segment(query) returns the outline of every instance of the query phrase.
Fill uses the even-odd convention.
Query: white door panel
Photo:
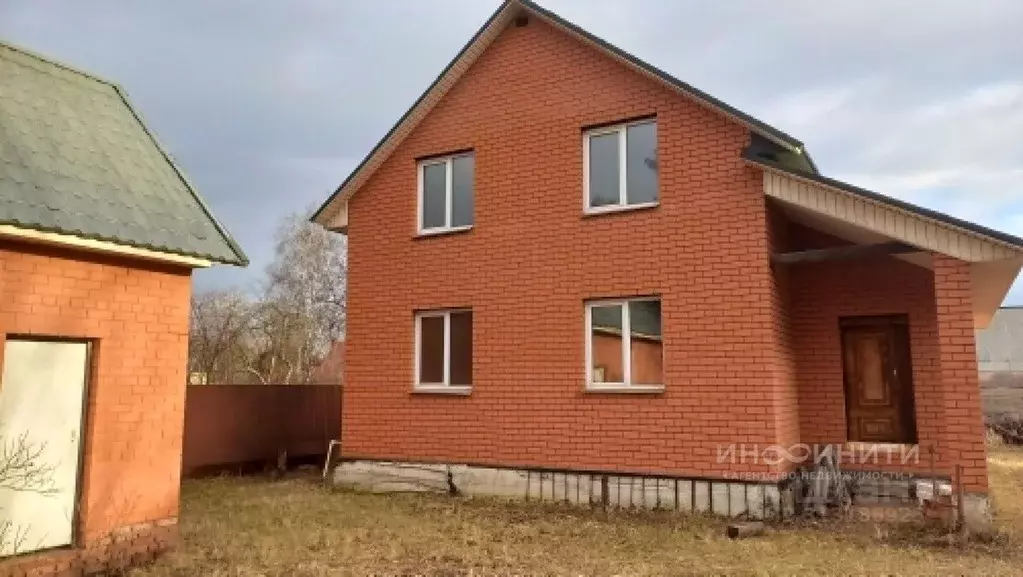
[[[22,456],[29,455],[37,473],[27,481],[18,479],[0,480],[0,557],[71,544],[82,435],[81,431],[88,351],[86,343],[9,340],[4,346],[3,374],[0,386],[0,462],[21,451]]]

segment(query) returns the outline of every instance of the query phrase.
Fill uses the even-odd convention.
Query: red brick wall
[[[790,447],[800,442],[800,413],[798,380],[796,372],[795,339],[791,311],[792,294],[790,268],[783,266],[772,266],[771,312],[774,332],[773,397],[776,417],[775,430],[778,444]],[[798,239],[791,238],[788,222],[777,205],[769,205],[766,220],[770,253],[777,253],[793,250]],[[797,463],[787,463],[788,468],[794,469]]]
[[[985,436],[980,398],[979,379],[972,307],[970,268],[968,263],[943,256],[934,256],[934,279],[937,310],[938,371],[944,416],[941,427],[945,443],[945,460],[963,465],[963,481],[968,490],[987,491],[987,469]]]
[[[83,499],[80,530],[88,543],[104,537],[117,527],[177,517],[178,507],[191,271],[132,260],[124,260],[69,250],[25,245],[4,241],[0,249],[0,351],[6,335],[60,336],[93,340],[86,423]]]
[[[650,471],[703,475],[767,467],[716,464],[718,443],[774,443],[780,429],[791,435],[794,406],[778,407],[772,400],[783,371],[775,365],[777,338],[767,246],[761,173],[743,165],[739,155],[749,139],[748,131],[533,18],[526,28],[508,28],[349,203],[349,316],[343,418],[343,451],[347,457]],[[665,391],[661,396],[584,393],[584,300],[653,294],[662,295]],[[657,115],[661,204],[654,210],[586,217],[582,213],[582,127],[653,114]],[[413,394],[413,310],[471,306],[474,320],[474,390],[468,397]],[[469,233],[416,239],[416,157],[469,148],[476,150],[475,228]]]

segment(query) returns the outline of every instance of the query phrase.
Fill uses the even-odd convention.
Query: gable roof
[[[0,225],[96,241],[166,254],[244,266],[249,260],[145,125],[119,86],[21,48],[0,42],[0,157]]]
[[[804,170],[816,173],[816,167],[799,140],[735,108],[649,64],[528,0],[506,0],[489,18],[426,90],[377,144],[355,169],[310,218],[311,220],[326,226],[333,215],[341,211],[346,202],[471,66],[509,23],[522,14],[535,16],[574,36],[581,41],[597,48],[608,56],[726,116],[799,158]]]

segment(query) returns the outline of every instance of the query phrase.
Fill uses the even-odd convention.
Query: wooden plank
[[[829,248],[771,254],[772,263],[787,264],[796,264],[840,260],[849,260],[907,253],[920,252],[919,248],[901,242],[888,242],[884,243],[861,245],[849,245]]]
[[[728,525],[726,529],[726,535],[731,539],[743,538],[761,535],[765,532],[765,525],[761,522],[749,522],[747,523],[739,523]]]

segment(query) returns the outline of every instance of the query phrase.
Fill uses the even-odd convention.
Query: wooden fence
[[[243,470],[275,463],[282,452],[286,451],[289,461],[323,461],[329,441],[340,437],[341,386],[324,385],[187,385],[182,476],[199,476],[225,470]]]

